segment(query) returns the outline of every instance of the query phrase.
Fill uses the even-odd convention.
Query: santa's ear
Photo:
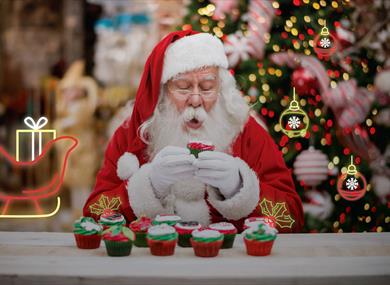
[[[139,168],[139,163],[138,159],[134,154],[127,152],[126,152],[118,159],[117,166],[117,173],[118,177],[122,180],[126,180],[130,178]]]

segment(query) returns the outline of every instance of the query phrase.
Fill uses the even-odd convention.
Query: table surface
[[[354,233],[332,234],[280,234],[274,244],[272,255],[265,257],[254,257],[246,255],[241,236],[237,236],[234,248],[221,250],[219,256],[212,258],[202,258],[194,256],[192,248],[176,248],[175,255],[167,257],[157,257],[149,254],[149,249],[133,247],[131,255],[126,257],[110,257],[106,255],[104,245],[95,250],[83,250],[76,248],[72,233],[0,232],[0,284],[109,284],[169,284],[298,284],[373,284],[390,284],[390,233]]]

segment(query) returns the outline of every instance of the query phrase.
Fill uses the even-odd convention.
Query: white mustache
[[[192,119],[196,119],[200,122],[204,122],[208,115],[204,108],[202,107],[198,107],[196,108],[192,107],[187,107],[184,111],[183,110],[182,117],[185,122],[188,122],[192,120]]]

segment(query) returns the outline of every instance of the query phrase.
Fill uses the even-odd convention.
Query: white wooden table
[[[213,258],[201,258],[194,256],[191,248],[176,248],[175,256],[165,257],[157,257],[149,255],[149,249],[133,248],[131,255],[127,257],[107,257],[104,246],[95,250],[81,250],[76,248],[72,233],[0,232],[0,284],[94,284],[114,285],[125,284],[203,284],[352,284],[390,284],[390,233],[332,234],[288,234],[278,236],[271,255],[267,257],[252,257],[246,255],[241,238],[236,239],[234,249],[220,250],[220,256]]]

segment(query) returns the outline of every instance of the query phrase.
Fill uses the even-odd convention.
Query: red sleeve
[[[127,142],[123,127],[119,127],[113,136],[108,145],[105,153],[103,165],[97,175],[95,186],[92,193],[91,193],[84,206],[83,211],[84,216],[91,216],[96,220],[100,217],[101,211],[105,208],[110,208],[119,212],[124,215],[124,216],[128,222],[132,221],[136,218],[130,206],[127,190],[127,180],[121,180],[117,174],[117,164],[118,160],[126,151]]]
[[[282,233],[295,232],[300,232],[303,226],[304,218],[302,204],[299,196],[296,191],[290,170],[286,166],[281,153],[271,137],[253,118],[250,118],[243,132],[238,138],[233,147],[233,154],[245,161],[248,165],[256,174],[260,183],[260,195],[258,203],[254,210],[246,217],[235,221],[228,221],[234,224],[241,232],[243,228],[244,220],[249,217],[262,216],[271,216],[275,220],[278,231]],[[211,207],[212,215],[219,215],[222,221],[222,216],[216,212],[215,208]]]

